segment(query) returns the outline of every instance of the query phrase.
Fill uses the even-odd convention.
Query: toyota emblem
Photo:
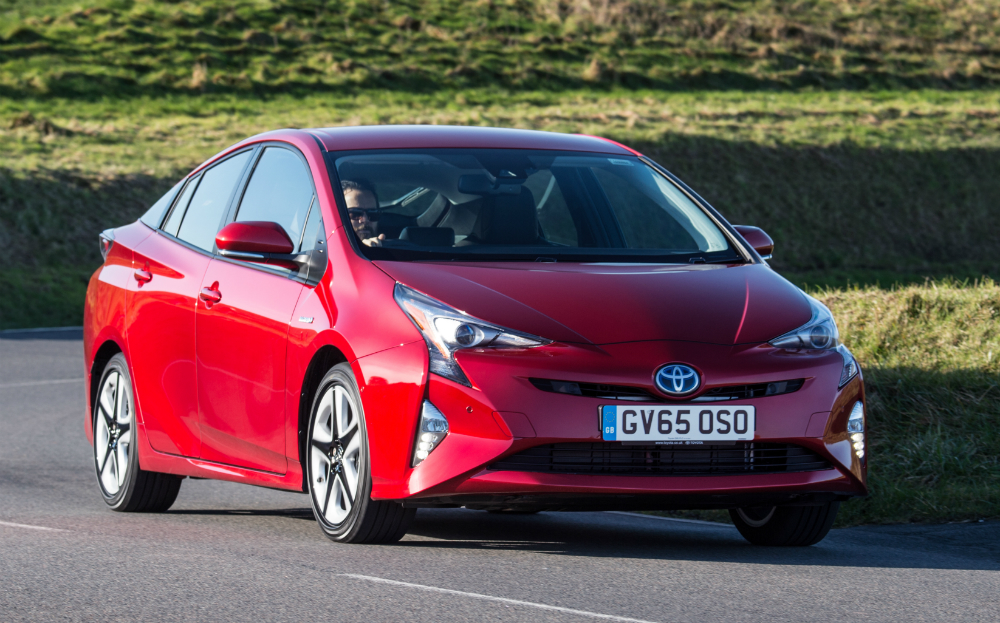
[[[668,364],[659,369],[655,376],[655,384],[664,393],[677,396],[689,394],[697,390],[701,382],[699,374],[691,367],[683,364]]]

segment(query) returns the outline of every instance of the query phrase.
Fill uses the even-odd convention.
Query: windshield
[[[700,262],[742,261],[723,233],[710,217],[665,176],[636,157],[570,152],[505,149],[431,149],[372,151],[331,154],[350,222],[363,253],[369,258],[398,260]]]

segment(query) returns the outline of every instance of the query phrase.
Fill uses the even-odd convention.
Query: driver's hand
[[[379,236],[366,239],[363,240],[362,243],[370,247],[380,247],[385,239],[385,234],[380,234]]]

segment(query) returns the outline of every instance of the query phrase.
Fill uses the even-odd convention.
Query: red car
[[[858,365],[842,343],[829,310],[768,268],[772,240],[758,228],[731,225],[690,188],[648,157],[617,143],[597,137],[487,128],[382,126],[269,132],[243,141],[195,169],[134,223],[100,234],[104,263],[91,278],[86,301],[84,342],[89,407],[85,423],[103,499],[116,511],[164,511],[172,505],[184,477],[212,478],[309,493],[317,521],[328,538],[346,542],[391,542],[401,538],[420,507],[452,507],[522,513],[552,510],[728,509],[739,531],[753,544],[809,545],[825,537],[843,500],[867,494],[863,384]]]

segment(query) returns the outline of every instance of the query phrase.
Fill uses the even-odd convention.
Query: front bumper
[[[618,509],[723,508],[754,503],[809,504],[867,494],[866,468],[852,452],[845,425],[855,401],[865,401],[861,375],[837,389],[844,360],[835,351],[791,353],[765,345],[729,346],[657,341],[595,347],[560,344],[520,351],[477,350],[460,352],[459,361],[475,387],[465,387],[426,372],[426,349],[418,342],[356,361],[366,387],[362,394],[366,413],[386,414],[371,431],[373,482],[373,498],[404,501],[408,506],[468,506],[478,508]],[[831,467],[819,471],[689,476],[650,476],[524,472],[490,468],[493,463],[532,447],[548,444],[601,441],[599,405],[638,403],[545,392],[531,385],[530,378],[639,386],[655,392],[651,376],[660,365],[673,361],[688,363],[703,373],[703,388],[804,379],[803,387],[794,393],[737,401],[757,407],[755,442],[781,442],[806,448],[824,458]],[[419,403],[429,399],[449,420],[450,434],[417,468],[409,468]],[[365,371],[393,369],[393,383]],[[655,404],[687,404],[698,392],[685,401],[664,397]],[[384,403],[389,398],[399,409]]]

